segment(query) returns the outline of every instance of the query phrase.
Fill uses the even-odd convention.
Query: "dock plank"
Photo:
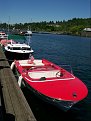
[[[0,78],[2,87],[2,91],[4,100],[5,110],[7,115],[7,119],[8,118],[12,121],[36,121],[36,118],[35,118],[33,113],[27,102],[26,98],[24,97],[23,93],[18,85],[18,84],[14,75],[11,69],[10,68],[9,64],[7,60],[1,47],[0,48]]]

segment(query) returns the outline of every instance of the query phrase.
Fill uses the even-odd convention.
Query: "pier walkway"
[[[26,100],[23,94],[23,93],[18,85],[18,84],[14,75],[5,56],[1,46],[0,47],[0,121],[36,121],[36,118],[35,118],[33,113]]]

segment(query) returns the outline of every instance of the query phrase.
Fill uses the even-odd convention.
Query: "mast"
[[[8,34],[9,32],[9,25],[10,21],[10,17],[9,15],[8,26]]]

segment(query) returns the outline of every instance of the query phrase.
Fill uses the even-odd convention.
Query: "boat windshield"
[[[22,47],[24,48],[18,47],[8,47],[8,49],[15,50],[30,50],[30,48]]]
[[[72,74],[73,74],[73,71],[71,66],[69,65],[58,65],[62,68],[63,68]]]
[[[21,50],[21,48],[19,47],[13,47],[13,50]]]
[[[30,48],[24,47],[22,47],[22,50],[30,50]]]

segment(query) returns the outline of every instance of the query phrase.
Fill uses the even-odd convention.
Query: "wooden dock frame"
[[[14,75],[11,69],[10,68],[9,64],[5,56],[1,46],[0,47],[0,81],[2,89],[3,100],[4,102],[5,112],[5,116],[4,114],[5,121],[36,121],[36,118],[35,118],[33,113],[28,104],[25,97],[24,97],[23,93],[18,85],[18,84]]]

